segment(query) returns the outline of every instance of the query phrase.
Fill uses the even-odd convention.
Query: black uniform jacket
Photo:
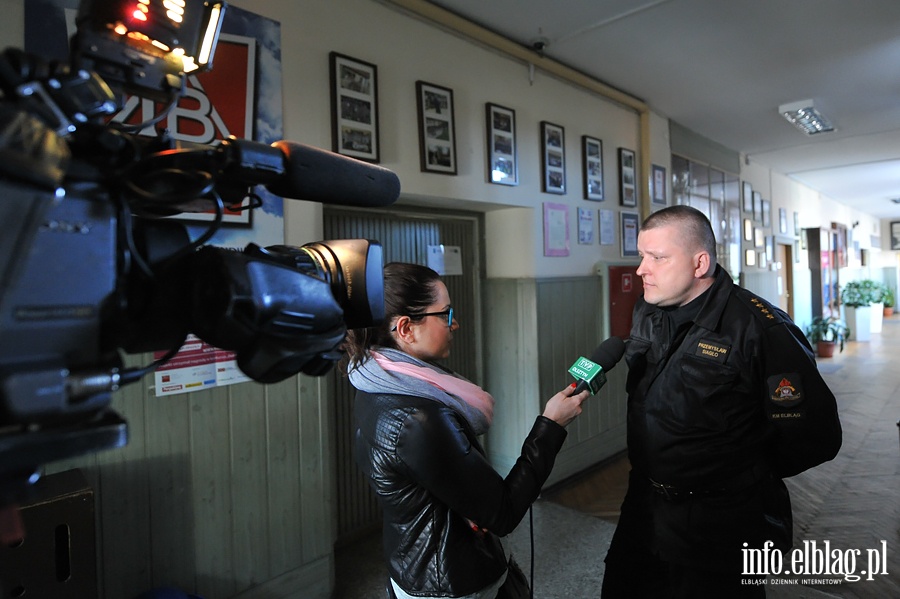
[[[514,529],[538,495],[552,468],[555,458],[566,437],[565,428],[540,415],[523,445],[521,455],[504,480],[488,462],[476,436],[466,421],[455,411],[433,400],[409,396],[357,392],[355,404],[356,430],[356,461],[368,477],[384,511],[383,547],[390,575],[406,592],[431,596],[462,596],[482,589],[498,579],[506,571],[507,563],[499,538]]]
[[[626,345],[628,408],[627,422],[628,450],[633,470],[621,516],[607,559],[648,551],[668,561],[733,572],[741,565],[741,546],[759,547],[769,539],[782,548],[791,546],[791,512],[789,496],[781,478],[791,476],[835,457],[843,439],[834,396],[819,374],[809,342],[784,312],[734,283],[722,267],[717,267],[714,285],[696,300],[702,304],[695,317],[676,333],[667,330],[672,321],[664,311],[639,299],[636,305],[631,336]]]
[[[656,481],[682,489],[697,490],[735,486],[746,480],[748,471],[771,470],[778,478],[789,477],[833,458],[841,447],[842,434],[834,396],[821,377],[807,338],[783,311],[733,283],[726,271],[718,266],[714,283],[706,294],[698,315],[671,347],[662,328],[665,316],[661,310],[640,299],[635,308],[631,336],[625,353],[630,372],[627,379],[629,456],[634,469]]]

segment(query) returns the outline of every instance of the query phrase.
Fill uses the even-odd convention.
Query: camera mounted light
[[[211,69],[227,4],[220,0],[82,0],[76,21],[78,33],[73,43],[73,51],[76,57],[86,61],[86,68],[98,70],[106,81],[121,84],[125,91],[160,100],[168,93],[180,89],[183,75]]]

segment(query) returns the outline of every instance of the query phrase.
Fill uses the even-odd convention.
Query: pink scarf
[[[463,378],[446,373],[442,373],[429,367],[403,362],[393,361],[375,351],[370,351],[371,355],[382,369],[406,375],[426,382],[450,395],[458,398],[482,414],[486,421],[488,426],[492,423],[494,399],[490,394],[477,385]]]

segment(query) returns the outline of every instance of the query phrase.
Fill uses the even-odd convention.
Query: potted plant
[[[883,293],[883,315],[886,317],[891,317],[894,311],[895,299],[894,289],[889,285],[885,285]]]
[[[857,280],[848,282],[843,288],[840,295],[842,303],[845,309],[845,315],[848,326],[853,330],[853,341],[869,341],[871,332],[871,307],[875,300],[875,282],[870,280]]]
[[[839,352],[843,352],[845,339],[849,338],[851,332],[848,326],[844,322],[837,318],[832,316],[825,317],[817,316],[806,328],[805,333],[811,344],[816,346],[817,355],[821,357],[832,357],[834,352],[835,346],[839,346]]]

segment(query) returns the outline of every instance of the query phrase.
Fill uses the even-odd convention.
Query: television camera
[[[216,347],[235,352],[238,367],[253,380],[270,384],[295,374],[324,375],[340,357],[340,346],[348,328],[372,326],[383,318],[382,251],[378,242],[361,239],[312,242],[301,247],[247,245],[242,251],[208,245],[226,210],[251,210],[263,204],[256,185],[284,197],[359,206],[384,206],[395,202],[401,189],[395,173],[381,167],[294,142],[261,143],[232,137],[212,145],[180,143],[161,130],[154,137],[139,134],[166,115],[132,127],[110,120],[128,93],[173,106],[184,93],[186,72],[211,68],[226,4],[214,1],[82,0],[67,62],[50,61],[9,48],[0,57],[0,368],[0,505],[10,504],[37,479],[42,464],[126,444],[128,424],[109,407],[113,391],[139,380],[175,354],[190,332]],[[209,227],[196,238],[173,216],[187,212],[215,212]],[[140,368],[124,368],[123,353],[167,352],[162,359]]]

